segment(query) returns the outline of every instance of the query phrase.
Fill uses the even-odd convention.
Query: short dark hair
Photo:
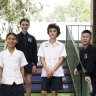
[[[48,35],[49,33],[49,29],[54,28],[57,30],[57,37],[61,34],[59,26],[58,26],[54,23],[50,24],[49,23],[47,30]]]
[[[12,33],[8,33],[6,37],[7,40],[8,36],[12,35],[16,37],[16,39],[18,39],[17,35],[15,33],[11,32]]]
[[[83,30],[82,33],[82,34],[87,33],[91,34],[89,35],[91,36],[92,35],[91,31],[87,30]]]
[[[30,24],[29,20],[26,18],[24,18],[20,20],[20,26],[22,22],[25,21],[29,23]]]

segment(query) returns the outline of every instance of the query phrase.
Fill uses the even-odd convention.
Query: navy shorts
[[[63,89],[62,78],[63,77],[54,77],[54,76],[50,78],[44,77],[41,78],[41,91],[58,91]]]
[[[0,83],[0,96],[2,96],[2,92],[1,85]]]
[[[32,70],[33,64],[31,63],[29,63],[25,66],[24,67],[25,74],[32,74]]]
[[[1,89],[2,93],[1,94],[3,95],[0,95],[1,96],[24,96],[24,89],[23,84],[16,85],[18,84],[13,83],[13,85],[1,84]]]

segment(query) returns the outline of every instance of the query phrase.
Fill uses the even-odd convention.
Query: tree
[[[29,17],[35,13],[37,13],[41,10],[42,10],[43,7],[41,3],[39,2],[37,3],[41,6],[38,8],[38,6],[36,6],[34,2],[32,2],[29,0],[1,0],[0,3],[0,18],[4,18],[4,20],[13,23],[11,22],[15,22],[19,20],[19,19],[23,17],[27,17],[31,18]]]
[[[67,21],[68,23],[68,21],[73,22],[88,22],[90,19],[90,5],[88,1],[89,0],[71,0],[69,4],[66,6],[62,6],[60,5],[56,7],[53,13],[49,15],[45,18],[47,20],[45,21],[52,22],[63,22]]]
[[[0,19],[1,19],[5,20],[1,23],[5,22],[4,23],[5,27],[7,25],[7,21],[8,23],[11,27],[14,26],[14,23],[16,27],[17,26],[16,30],[18,31],[19,29],[18,23],[21,18],[25,17],[29,19],[35,15],[33,14],[39,13],[43,8],[43,6],[40,2],[36,3],[35,0],[34,1],[32,0],[33,1],[29,0],[0,0]],[[6,31],[6,28],[1,28],[4,30],[2,32]],[[3,24],[2,26],[4,27]],[[5,23],[6,21],[6,25]]]
[[[63,6],[57,6],[52,14],[50,14],[47,18],[46,16],[46,21],[49,22],[64,22],[66,19],[66,8]]]
[[[70,4],[68,6],[68,11],[67,9],[68,13],[68,17],[72,18],[71,19],[71,21],[76,22],[88,22],[90,19],[90,3],[89,5],[88,0],[71,0]]]

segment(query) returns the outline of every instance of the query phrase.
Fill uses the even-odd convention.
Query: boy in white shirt
[[[47,91],[51,90],[52,94],[52,96],[57,96],[57,91],[61,90],[63,89],[62,82],[62,78],[64,75],[62,65],[63,59],[67,56],[64,44],[63,44],[55,39],[59,36],[60,32],[60,30],[59,26],[58,26],[55,24],[49,24],[48,29],[47,27],[47,32],[50,38],[49,41],[46,41],[41,44],[38,52],[38,57],[39,55],[41,63],[43,66],[42,73],[41,78],[42,76],[41,83],[41,96],[47,96]]]
[[[6,38],[7,46],[8,44],[8,49],[1,52],[0,53],[0,80],[2,95],[0,95],[1,96],[24,96],[24,85],[23,87],[24,79],[24,66],[28,64],[23,53],[23,52],[20,51],[15,48],[15,46],[17,42],[17,35],[14,33],[9,33]]]

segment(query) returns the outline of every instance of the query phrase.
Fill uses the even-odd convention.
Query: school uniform
[[[94,47],[93,47],[90,43],[86,49],[82,48],[80,51],[80,59],[82,64],[86,71],[85,74],[85,76],[90,76],[91,77],[93,90],[92,96],[95,96],[96,92],[96,48]],[[81,64],[79,63],[76,68],[77,68],[78,71],[81,70]]]
[[[37,66],[38,59],[37,56],[37,45],[35,37],[31,35],[27,32],[26,34],[23,34],[21,31],[18,35],[17,33],[18,39],[18,44],[17,42],[16,47],[19,51],[20,49],[24,54],[27,60],[28,63],[29,64],[24,67],[25,71],[25,73],[31,74],[32,73],[32,69],[33,65]]]
[[[8,49],[1,52],[0,55],[0,67],[4,68],[3,69],[2,75],[1,84],[2,95],[5,96],[24,96],[23,80],[22,75],[20,69],[20,67],[22,67],[28,64],[24,55],[23,52],[20,51],[15,48],[14,52],[13,53],[12,55],[8,50]]]
[[[59,60],[59,58],[63,56],[66,57],[67,56],[66,52],[65,47],[61,42],[57,41],[56,42],[54,45],[51,45],[49,41],[46,41],[41,44],[38,52],[38,56],[40,57],[44,57],[45,59],[46,64],[49,69],[51,69],[56,65]],[[52,90],[57,91],[62,89],[62,78],[64,75],[63,69],[61,64],[56,70],[51,78],[50,77],[48,80],[46,71],[43,66],[41,77],[42,77],[41,84],[41,90],[43,90],[47,91],[48,89]]]

